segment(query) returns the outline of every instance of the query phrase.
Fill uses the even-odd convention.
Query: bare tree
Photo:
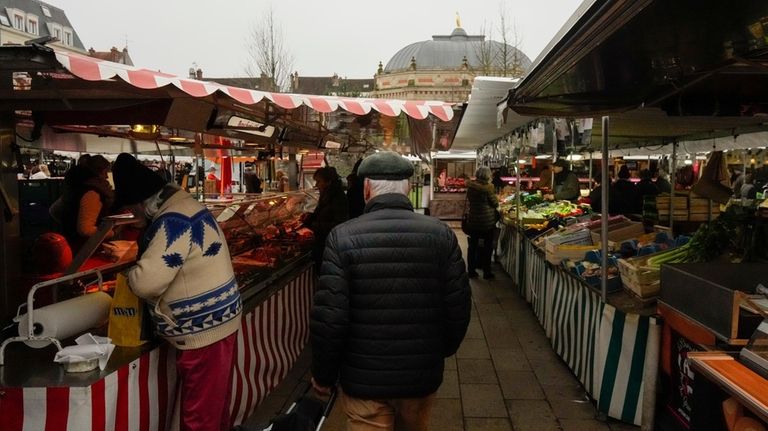
[[[499,5],[499,32],[502,43],[496,57],[498,61],[497,66],[502,76],[518,77],[522,77],[524,74],[522,57],[519,48],[522,40],[518,33],[517,26],[513,19],[511,24],[507,14],[506,2],[502,1]]]
[[[480,34],[485,35],[485,40],[476,44],[475,47],[475,54],[479,64],[479,69],[474,71],[479,74],[486,76],[493,76],[496,68],[496,58],[498,54],[494,48],[492,40],[492,31],[488,31],[485,23],[480,29]]]
[[[291,72],[293,67],[293,56],[285,45],[285,34],[279,22],[275,20],[274,11],[271,6],[260,18],[251,31],[247,44],[248,52],[248,62],[245,71],[248,76],[254,78],[261,78],[262,82],[261,89],[268,90],[262,87],[268,86],[270,91],[284,91],[289,89]]]

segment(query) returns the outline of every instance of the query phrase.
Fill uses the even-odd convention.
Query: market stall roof
[[[276,93],[235,87],[180,77],[156,71],[119,64],[76,54],[54,51],[46,46],[0,46],[0,109],[16,112],[27,111],[32,113],[32,121],[38,129],[44,124],[48,126],[76,125],[152,124],[196,132],[212,133],[239,139],[275,142],[285,146],[307,141],[319,146],[334,131],[327,127],[327,115],[334,112],[341,116],[367,117],[366,125],[371,124],[370,115],[396,117],[402,114],[415,120],[450,121],[454,114],[453,104],[437,101],[410,101]],[[246,122],[233,125],[230,120],[235,116],[245,117]]]
[[[503,102],[508,93],[509,88],[514,87],[519,79],[500,77],[480,77],[475,78],[467,105],[453,142],[452,151],[473,150],[478,148],[485,144],[501,137],[515,129],[533,120],[533,118],[519,115],[513,111],[502,109],[506,106]]]
[[[739,5],[715,0],[681,0],[673,2],[660,0],[586,0],[536,61],[527,76],[509,95],[508,106],[518,113],[528,115],[579,118],[610,114],[612,119],[611,141],[620,145],[635,145],[639,143],[717,137],[768,129],[765,118],[768,113],[768,50],[763,23],[768,15],[768,2],[745,2]],[[593,135],[600,137],[599,127]]]

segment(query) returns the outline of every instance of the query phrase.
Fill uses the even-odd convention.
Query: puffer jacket
[[[339,381],[345,393],[356,398],[375,399],[423,397],[436,391],[442,382],[445,358],[456,352],[466,332],[470,317],[471,295],[464,263],[456,237],[449,227],[435,218],[414,213],[408,197],[398,194],[384,194],[369,200],[363,215],[337,226],[329,235],[310,317],[310,326],[313,357],[312,374],[319,385],[330,386]]]
[[[485,232],[494,229],[497,219],[496,214],[496,210],[498,206],[498,199],[492,184],[475,181],[471,181],[468,185],[467,194],[468,216],[468,227],[471,232]]]

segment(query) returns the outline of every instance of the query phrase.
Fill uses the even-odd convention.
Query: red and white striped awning
[[[443,121],[450,121],[453,117],[452,104],[439,101],[413,101],[309,95],[266,92],[223,85],[217,83],[190,79],[164,73],[111,62],[95,58],[67,52],[55,51],[57,61],[76,77],[90,81],[109,81],[116,77],[135,87],[143,89],[155,89],[171,85],[194,97],[206,97],[218,91],[243,104],[250,105],[258,103],[266,99],[285,109],[293,109],[304,105],[316,111],[326,113],[340,109],[356,115],[366,115],[373,109],[383,115],[394,117],[404,113],[413,118],[421,120],[431,114]]]

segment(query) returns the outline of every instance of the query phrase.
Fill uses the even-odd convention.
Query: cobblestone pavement
[[[635,431],[640,428],[610,420],[606,422],[597,419],[594,405],[569,369],[552,350],[551,346],[528,303],[514,292],[511,281],[500,267],[495,267],[496,280],[475,279],[471,281],[473,300],[472,318],[466,338],[455,356],[447,359],[444,380],[438,392],[429,429],[437,431]],[[259,430],[296,398],[309,378],[309,352],[306,348],[293,370],[263,403],[246,424],[250,429]],[[338,403],[324,426],[325,431],[345,430],[345,418]],[[462,247],[466,251],[466,239],[461,232],[457,231]]]

